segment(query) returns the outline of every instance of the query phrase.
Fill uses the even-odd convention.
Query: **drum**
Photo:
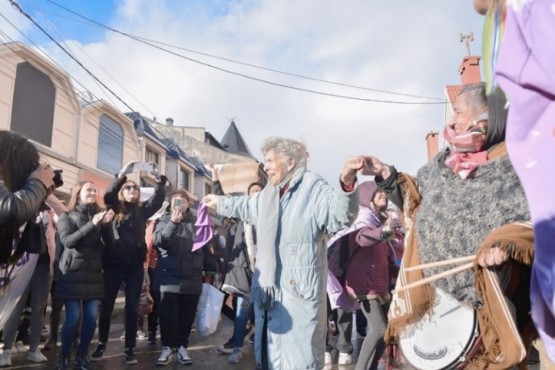
[[[435,305],[432,313],[426,315],[419,321],[406,327],[399,339],[399,346],[405,360],[416,369],[425,370],[436,370],[461,369],[472,356],[479,344],[480,339],[478,321],[475,311],[468,307],[462,305],[443,291],[436,289],[435,294]]]

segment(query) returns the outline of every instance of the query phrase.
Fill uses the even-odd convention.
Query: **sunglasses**
[[[127,185],[122,188],[129,191],[132,190],[139,190],[139,187],[136,185]]]

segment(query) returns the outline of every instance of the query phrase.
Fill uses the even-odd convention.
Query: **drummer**
[[[485,84],[471,84],[463,86],[455,102],[453,119],[442,134],[449,145],[419,170],[415,179],[372,156],[367,157],[363,175],[375,175],[375,180],[386,193],[389,199],[404,211],[405,216],[413,222],[407,241],[403,267],[476,255],[476,261],[480,268],[496,266],[501,286],[517,313],[516,325],[527,350],[534,335],[529,314],[530,309],[529,292],[530,265],[533,257],[533,242],[532,229],[524,223],[531,220],[524,192],[508,157],[504,141],[507,114],[504,95],[497,91],[486,98]],[[492,322],[487,310],[498,298],[477,282],[478,270],[471,269],[436,280],[428,285],[408,290],[402,299],[410,301],[412,309],[400,302],[393,302],[386,338],[392,340],[402,332],[405,325],[416,321],[431,308],[430,289],[442,289],[462,304],[477,310],[480,324]],[[514,338],[508,338],[501,330],[490,326],[479,329],[495,335],[483,336],[483,346],[466,368],[484,368],[490,363],[503,367],[495,347],[508,351]],[[453,264],[422,271],[420,278],[432,276],[449,269]],[[409,281],[417,274],[408,274]]]

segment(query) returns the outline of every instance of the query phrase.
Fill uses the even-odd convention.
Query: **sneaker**
[[[182,364],[185,365],[190,365],[192,364],[192,360],[188,353],[186,348],[182,346],[180,346],[177,352],[178,361]]]
[[[70,369],[69,360],[68,356],[60,355],[60,357],[59,357],[56,369],[59,370],[66,370]]]
[[[147,339],[147,335],[145,331],[141,329],[138,329],[136,335],[136,339],[141,340]]]
[[[4,350],[1,356],[0,357],[0,367],[11,367],[12,365],[11,354],[11,350]]]
[[[255,342],[255,334],[254,332],[249,336],[248,341],[250,344],[254,344]]]
[[[45,326],[44,325],[41,331],[41,337],[46,337],[50,335],[50,329]]]
[[[57,348],[57,339],[51,336],[48,340],[43,347],[43,350],[49,350]]]
[[[173,359],[173,350],[169,347],[163,347],[162,351],[159,357],[156,362],[156,364],[160,366],[164,366],[170,363]]]
[[[325,353],[324,362],[325,365],[330,365],[332,364],[332,360],[331,353],[326,351]]]
[[[149,331],[148,334],[148,341],[147,339],[148,344],[156,344],[156,331]]]
[[[103,355],[107,348],[106,345],[107,344],[99,343],[96,349],[93,353],[91,357],[91,361],[99,361],[102,359]]]
[[[228,362],[231,363],[236,364],[240,362],[242,358],[242,349],[240,348],[235,348],[232,353],[228,358]]]
[[[530,365],[540,363],[540,358],[539,351],[533,346],[531,346],[528,353],[527,360],[527,364]]]
[[[134,353],[133,348],[129,348],[124,351],[125,363],[127,365],[134,365],[138,363]]]
[[[233,351],[235,347],[233,341],[233,337],[227,341],[227,342],[222,345],[218,346],[217,349],[219,352],[227,354],[231,354]]]
[[[352,355],[348,353],[344,353],[340,352],[339,355],[338,361],[338,365],[342,366],[345,365],[351,365],[352,363]]]
[[[90,370],[90,361],[89,357],[85,354],[81,353],[77,353],[75,359],[74,366],[73,364],[74,369],[85,370]]]
[[[22,353],[27,351],[28,349],[28,347],[24,344],[22,340],[19,340],[15,342],[13,347],[16,353]]]
[[[28,353],[27,360],[35,363],[40,363],[47,362],[48,360],[48,358],[38,349],[34,352],[30,352]]]

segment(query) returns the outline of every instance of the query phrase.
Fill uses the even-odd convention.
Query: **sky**
[[[260,148],[264,139],[271,136],[287,137],[305,142],[310,156],[308,167],[331,182],[336,181],[348,155],[373,155],[403,171],[413,174],[427,161],[425,136],[432,131],[442,131],[445,119],[445,85],[460,84],[458,68],[467,51],[465,44],[460,42],[460,34],[472,32],[475,40],[469,44],[473,55],[480,55],[483,18],[473,9],[471,0],[343,0],[94,0],[13,0],[56,40],[120,98],[115,97],[103,88],[30,21],[12,7],[9,0],[0,0],[0,42],[20,41],[44,53],[71,75],[77,92],[88,91],[125,112],[131,109],[160,122],[171,116],[175,125],[203,127],[220,140],[233,119],[254,155],[263,161]],[[109,30],[105,25],[132,37]]]

